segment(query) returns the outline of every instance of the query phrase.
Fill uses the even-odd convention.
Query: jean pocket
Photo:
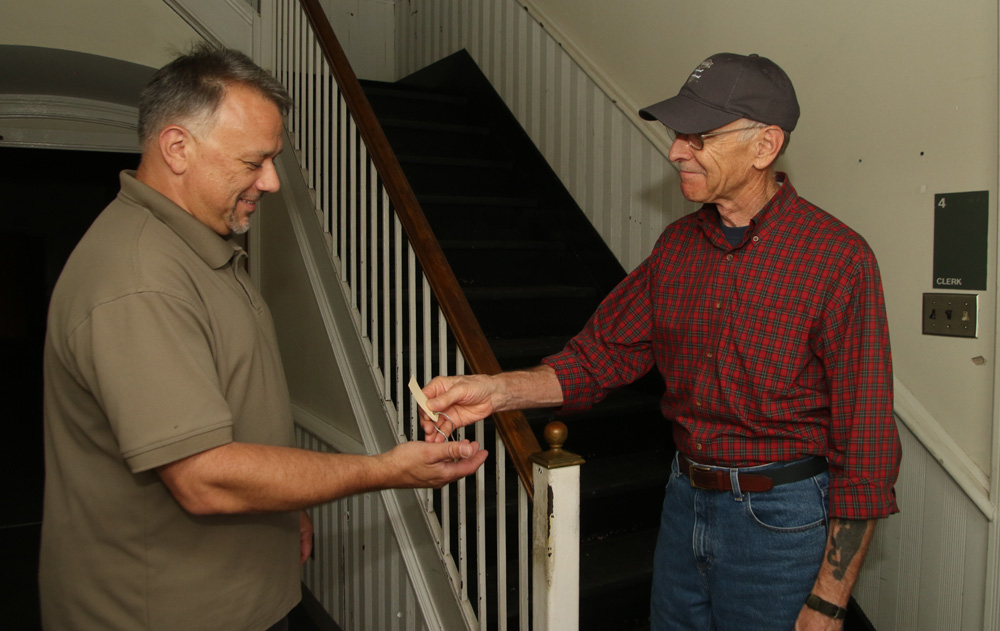
[[[765,529],[784,532],[799,532],[826,525],[828,513],[828,489],[829,475],[825,472],[806,480],[778,486],[767,492],[747,494],[744,506],[750,519]]]

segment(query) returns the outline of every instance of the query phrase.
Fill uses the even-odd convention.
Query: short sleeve
[[[133,472],[148,470],[232,441],[232,414],[223,394],[215,364],[211,331],[207,319],[198,307],[183,299],[160,292],[149,291],[131,294],[98,305],[72,333],[70,343],[81,364],[78,369],[106,413],[123,457]]]

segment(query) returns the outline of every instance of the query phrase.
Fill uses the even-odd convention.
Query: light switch
[[[975,338],[977,337],[978,306],[978,294],[959,294],[925,293],[923,297],[923,334]]]

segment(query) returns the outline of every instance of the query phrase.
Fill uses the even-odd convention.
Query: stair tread
[[[657,533],[657,529],[647,529],[616,536],[612,536],[581,545],[580,555],[581,577],[580,581],[581,593],[581,603],[608,590],[647,583],[652,575],[653,559]]]
[[[413,129],[425,131],[446,132],[483,136],[490,134],[490,128],[486,126],[455,123],[448,123],[433,121],[414,120],[395,118],[384,118],[379,120],[384,129]]]
[[[443,249],[448,250],[542,250],[546,251],[559,250],[566,250],[565,243],[539,240],[499,239],[450,239],[438,241]]]
[[[558,285],[542,285],[534,287],[521,286],[463,287],[464,291],[468,300],[506,300],[515,299],[522,300],[527,299],[560,298],[584,298],[593,296],[595,292],[592,287],[586,286]]]
[[[468,158],[460,157],[402,154],[397,156],[401,165],[412,164],[428,165],[444,167],[467,168],[481,168],[503,170],[509,170],[513,168],[512,162],[504,160],[495,160]]]
[[[494,351],[498,356],[502,355],[520,354],[530,350],[556,349],[553,352],[555,352],[562,349],[568,339],[566,336],[538,336],[534,337],[529,337],[507,338],[496,340],[491,340],[490,344]],[[544,356],[552,353],[546,353]]]
[[[468,98],[460,95],[431,92],[399,87],[391,84],[361,81],[366,95],[412,100],[427,101],[455,104],[468,104]]]
[[[574,423],[593,420],[600,421],[609,417],[629,415],[641,410],[651,410],[658,407],[659,397],[653,394],[642,392],[626,387],[612,393],[605,399],[589,410],[575,414],[570,417]]]
[[[530,207],[538,207],[538,199],[531,197],[480,196],[446,195],[418,195],[418,199],[422,206],[429,205],[458,205],[491,206]]]
[[[588,460],[581,470],[581,499],[586,499],[610,496],[620,492],[624,489],[640,488],[644,486],[652,486],[665,485],[669,475],[671,454],[663,449],[649,449]]]

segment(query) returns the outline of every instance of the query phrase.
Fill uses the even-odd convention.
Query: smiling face
[[[668,156],[680,172],[681,190],[686,199],[693,202],[723,204],[737,202],[744,197],[758,180],[759,173],[754,167],[757,155],[754,142],[746,140],[744,134],[762,134],[762,129],[745,132],[739,132],[706,138],[702,149],[695,151],[681,135],[672,143]],[[741,119],[712,131],[721,131],[746,127],[747,121]]]
[[[191,125],[192,144],[188,167],[185,174],[183,208],[220,235],[241,234],[248,230],[251,217],[264,193],[278,191],[280,185],[273,160],[282,150],[283,121],[278,106],[254,90],[240,85],[230,85],[214,117],[201,124]]]

